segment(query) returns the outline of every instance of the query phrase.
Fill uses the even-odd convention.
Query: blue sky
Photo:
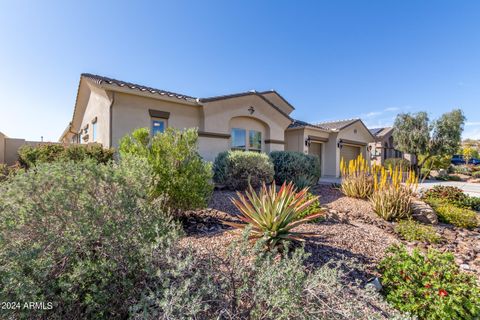
[[[56,140],[71,119],[80,73],[89,72],[199,97],[231,93],[253,89],[261,90],[276,89],[297,108],[292,117],[311,122],[360,117],[371,127],[389,125],[398,112],[428,111],[432,118],[457,107],[462,108],[467,116],[464,137],[480,138],[480,1],[208,1],[10,1],[0,0],[0,130],[9,136],[38,140],[42,136],[47,140]]]

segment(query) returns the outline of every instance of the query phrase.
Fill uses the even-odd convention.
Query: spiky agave
[[[237,199],[231,199],[232,203],[237,207],[241,214],[237,217],[244,223],[224,222],[224,223],[236,228],[243,229],[250,226],[250,238],[255,239],[263,238],[269,247],[273,247],[283,240],[287,240],[304,241],[306,236],[313,235],[313,233],[299,232],[293,232],[292,229],[300,225],[320,217],[323,213],[320,211],[301,218],[302,214],[318,199],[318,196],[307,198],[308,188],[297,191],[292,182],[286,184],[285,181],[277,193],[275,183],[268,187],[264,183],[258,193],[250,186],[244,195],[237,191]]]

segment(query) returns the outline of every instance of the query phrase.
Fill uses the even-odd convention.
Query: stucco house
[[[278,150],[290,150],[319,155],[321,162],[323,176],[338,176],[340,158],[352,159],[362,152],[366,159],[370,158],[368,144],[375,139],[360,119],[312,124],[293,119],[290,115],[295,108],[276,91],[252,91],[213,97],[199,98],[90,74],[81,74],[72,120],[58,140],[64,143],[100,143],[107,147],[118,147],[119,140],[137,128],[146,127],[151,129],[152,134],[163,131],[168,126],[180,129],[194,127],[198,128],[199,138],[199,152],[204,159],[212,162],[218,153],[229,149],[248,150],[267,152]]]
[[[386,159],[391,158],[403,158],[404,154],[400,151],[395,149],[394,144],[393,131],[393,127],[384,127],[382,128],[378,128],[370,129],[370,131],[375,138],[375,141],[370,143],[371,149],[371,160],[375,162],[376,164],[383,165]]]

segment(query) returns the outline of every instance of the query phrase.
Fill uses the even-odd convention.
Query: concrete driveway
[[[457,187],[461,189],[467,194],[471,196],[478,197],[480,197],[480,184],[478,183],[472,183],[453,181],[445,181],[429,180],[425,180],[424,183],[420,183],[419,185],[419,189],[427,189],[431,188],[436,185],[448,186],[452,186]]]

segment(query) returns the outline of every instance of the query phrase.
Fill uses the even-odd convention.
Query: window
[[[249,150],[256,151],[261,151],[262,143],[262,136],[261,132],[253,130],[250,130],[249,133]]]
[[[96,142],[97,136],[97,122],[93,122],[95,123],[92,123],[92,141],[95,142]]]
[[[244,129],[236,128],[232,128],[231,133],[231,139],[232,143],[231,148],[235,150],[246,150],[246,130]]]
[[[152,119],[152,126],[151,130],[152,136],[153,136],[159,133],[163,133],[165,130],[166,124],[165,120],[157,119]]]

